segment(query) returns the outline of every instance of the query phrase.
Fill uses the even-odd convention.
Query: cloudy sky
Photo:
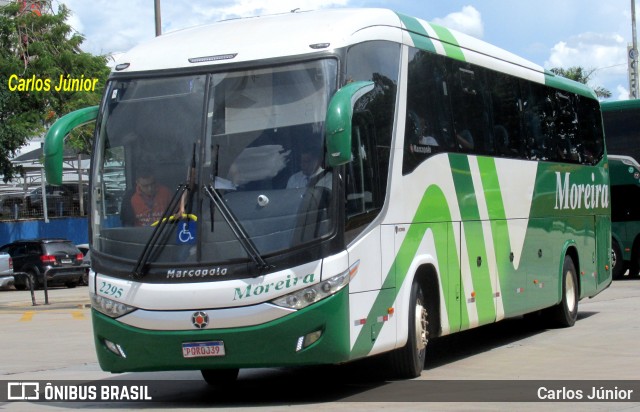
[[[307,10],[330,7],[383,7],[441,24],[461,31],[513,52],[546,68],[579,66],[595,70],[590,85],[606,87],[612,94],[611,100],[628,99],[627,44],[631,42],[631,0],[522,0],[518,1],[486,0],[294,0],[161,0],[162,32],[168,32],[229,18],[254,16],[264,14],[284,12],[297,8]],[[54,6],[64,3],[73,13],[69,23],[85,37],[84,50],[96,54],[106,54],[122,52],[155,35],[153,0],[53,0]]]

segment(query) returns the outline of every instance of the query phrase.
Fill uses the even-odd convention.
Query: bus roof
[[[624,110],[636,108],[640,108],[640,99],[632,99],[628,100],[610,101],[600,103],[602,111],[609,111]]]
[[[514,54],[475,38],[422,20],[384,9],[367,8],[363,9],[337,8],[306,12],[296,12],[256,17],[228,20],[169,33],[155,38],[134,48],[119,58],[115,71],[123,73],[203,67],[281,57],[305,55],[324,52],[368,40],[388,40],[406,44],[541,83],[548,84],[595,98],[593,91],[582,84],[561,78],[533,63]]]

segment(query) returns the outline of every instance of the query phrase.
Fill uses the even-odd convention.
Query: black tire
[[[209,385],[214,386],[227,386],[232,384],[236,382],[239,372],[239,368],[232,368],[230,369],[205,369],[201,371],[203,378]]]
[[[65,285],[67,288],[73,288],[77,287],[78,283],[79,282],[66,282]]]
[[[621,249],[619,245],[615,239],[612,239],[611,263],[612,267],[612,277],[615,281],[621,279],[626,271],[626,266],[622,254]]]
[[[33,290],[38,290],[39,288],[39,284],[37,278],[37,273],[33,271],[28,271],[27,274],[26,281],[25,285],[27,290],[31,290],[31,286],[33,283]]]
[[[408,321],[408,338],[405,346],[390,353],[389,358],[391,369],[395,377],[402,379],[411,379],[420,376],[424,366],[426,354],[426,350],[430,334],[429,331],[429,317],[422,287],[414,280],[411,290]]]
[[[89,275],[88,271],[85,271],[85,272],[81,277],[79,282],[78,283],[79,285],[88,286],[88,281]]]
[[[549,320],[553,326],[564,327],[572,327],[577,319],[579,298],[577,278],[575,266],[570,256],[565,256],[562,273],[562,297],[561,302],[557,305],[548,309]]]

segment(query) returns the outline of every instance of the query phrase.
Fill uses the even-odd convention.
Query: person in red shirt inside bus
[[[171,193],[167,187],[157,183],[154,174],[149,170],[141,170],[136,179],[136,190],[131,199],[131,205],[133,212],[135,226],[149,226],[161,218],[171,199]]]

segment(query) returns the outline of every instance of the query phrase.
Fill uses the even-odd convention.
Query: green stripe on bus
[[[477,202],[476,192],[471,175],[468,156],[449,155],[451,167],[453,174],[455,189],[460,209],[463,230],[465,235],[467,251],[472,281],[472,290],[476,296],[465,296],[465,301],[476,306],[479,324],[494,322],[496,316],[493,291],[490,274],[488,268],[488,260],[486,248],[484,243],[485,238]]]
[[[545,71],[545,85],[555,88],[572,92],[579,95],[594,99],[597,99],[597,96],[593,90],[584,84],[556,75],[549,71]]]
[[[428,36],[426,31],[420,22],[416,18],[402,14],[403,13],[396,13],[403,23],[407,29],[413,42],[414,42],[414,46],[420,49],[436,53],[435,47],[432,41]]]
[[[494,158],[486,157],[478,157],[477,160],[480,172],[480,175],[484,191],[484,195],[486,200],[489,219],[506,219],[506,214],[504,208],[504,204],[498,178],[498,175]]]
[[[446,274],[439,281],[444,282],[452,281],[452,287],[458,286],[459,261],[457,253],[448,253],[448,239],[454,239],[453,226],[448,222],[451,222],[451,214],[445,195],[438,186],[433,185],[428,187],[423,196],[414,218],[400,247],[390,271],[387,275],[382,289],[388,289],[396,288],[393,294],[380,293],[376,299],[367,317],[366,325],[373,325],[381,314],[387,313],[388,308],[393,307],[401,286],[407,276],[419,246],[427,231],[431,230],[434,238],[436,258],[441,271]],[[368,354],[372,349],[375,342],[371,337],[371,328],[364,326],[360,332],[352,349],[352,358]],[[449,301],[449,295],[444,292],[445,306],[449,312],[458,312],[457,301]],[[461,321],[464,326],[469,324],[468,314],[462,309]],[[443,285],[444,291],[448,289]]]
[[[497,275],[499,280],[499,288],[500,296],[505,312],[511,311],[509,296],[505,302],[504,298],[505,295],[503,291],[505,287],[511,284],[510,279],[513,275],[515,271],[511,256],[511,243],[502,194],[495,163],[495,159],[487,157],[478,157],[477,159],[487,207],[488,216],[492,233]]]
[[[443,45],[445,52],[447,56],[461,61],[465,61],[465,58],[461,48],[451,31],[444,27],[440,26],[436,24],[430,23],[431,27],[433,28]]]

